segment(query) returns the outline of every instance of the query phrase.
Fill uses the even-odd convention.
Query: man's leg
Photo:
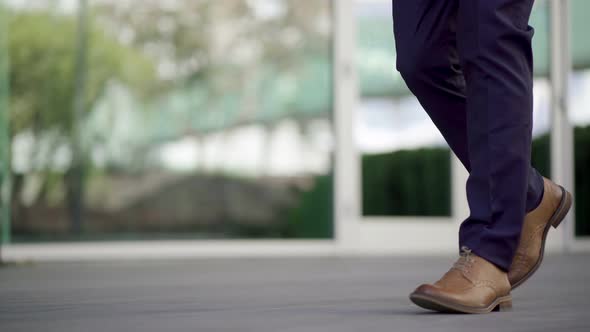
[[[509,269],[518,244],[526,207],[527,190],[531,169],[530,163],[532,124],[532,57],[531,40],[534,32],[528,25],[528,20],[534,0],[459,0],[457,23],[457,43],[466,84],[468,152],[471,170],[467,183],[467,193],[471,214],[463,223],[460,230],[460,245],[468,247],[478,255],[493,263],[505,271]]]
[[[457,50],[456,29],[459,0],[397,0],[392,2],[395,38],[397,53],[397,67],[410,89],[420,102],[451,148],[469,172],[471,172],[468,148],[466,102],[466,90],[465,81]],[[527,212],[532,210],[539,204],[543,191],[543,179],[534,168],[529,167],[526,207]]]
[[[412,92],[416,95],[453,150],[470,172],[467,186],[471,215],[462,225],[460,233],[461,255],[452,268],[433,284],[421,284],[409,297],[414,303],[426,309],[470,313],[480,313],[508,309],[512,306],[511,289],[525,280],[538,268],[548,227],[559,225],[571,205],[571,195],[563,188],[543,179],[530,165],[530,154],[532,115],[532,57],[530,45],[532,32],[527,23],[533,0],[394,0],[393,5],[394,26],[398,57],[397,66]],[[510,264],[521,234],[522,238],[512,266]],[[528,211],[522,232],[524,210]]]

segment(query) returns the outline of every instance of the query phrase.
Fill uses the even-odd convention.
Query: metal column
[[[574,183],[573,132],[569,117],[569,109],[568,84],[572,66],[571,61],[570,38],[569,0],[550,0],[550,51],[551,111],[551,151],[550,155],[551,161],[551,175],[553,180],[572,191],[574,190]],[[563,224],[563,241],[562,248],[567,251],[571,248],[575,239],[575,218],[573,208]]]
[[[361,214],[360,173],[360,164],[354,138],[354,118],[358,100],[358,81],[355,64],[356,38],[356,18],[354,14],[354,0],[332,0],[334,16],[333,45],[333,111],[335,140],[334,167],[334,234],[336,242],[346,247],[354,247],[358,236],[358,226]]]

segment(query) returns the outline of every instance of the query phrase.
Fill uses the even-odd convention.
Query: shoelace
[[[472,254],[472,250],[467,247],[463,246],[461,249],[460,258],[454,263],[453,268],[463,272],[467,272],[472,265],[475,260],[474,259]]]

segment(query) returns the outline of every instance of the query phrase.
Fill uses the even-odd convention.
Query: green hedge
[[[575,151],[575,200],[576,225],[576,234],[586,236],[590,235],[590,154],[590,126],[578,127],[574,128]]]
[[[332,175],[322,175],[315,178],[314,185],[312,189],[302,194],[300,199],[300,203],[296,208],[292,209],[287,217],[287,222],[286,229],[283,234],[284,237],[293,238],[331,238],[333,234],[333,184]]]
[[[406,216],[410,215],[427,216],[449,216],[451,211],[450,166],[449,150],[445,148],[428,148],[413,150],[405,150],[382,154],[368,155],[363,156],[362,165],[362,172],[363,214],[370,216],[389,215]],[[577,235],[590,235],[590,209],[588,205],[590,198],[590,126],[576,127],[574,131],[575,151],[575,199],[577,223],[576,231]],[[544,176],[550,176],[550,168],[549,153],[550,141],[548,136],[544,135],[534,140],[532,150],[532,163]]]
[[[444,148],[427,148],[414,150],[405,150],[389,153],[363,156],[362,165],[362,192],[363,214],[371,216],[390,215],[410,216],[414,215],[425,216],[441,216],[450,215],[451,204],[450,197],[450,165],[449,150]]]

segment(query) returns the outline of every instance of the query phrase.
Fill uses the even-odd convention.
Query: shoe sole
[[[422,308],[439,312],[448,313],[486,314],[495,311],[510,311],[512,308],[512,299],[511,295],[496,298],[488,307],[472,307],[454,303],[435,297],[422,294],[411,294],[410,299],[413,303]]]
[[[519,280],[512,285],[512,290],[516,289],[519,286],[529,279],[538,269],[543,261],[545,246],[546,239],[549,231],[551,227],[556,228],[559,226],[569,211],[571,207],[572,203],[572,195],[560,185],[562,192],[562,197],[559,204],[557,208],[551,217],[544,230],[539,258],[531,270],[526,274]]]

